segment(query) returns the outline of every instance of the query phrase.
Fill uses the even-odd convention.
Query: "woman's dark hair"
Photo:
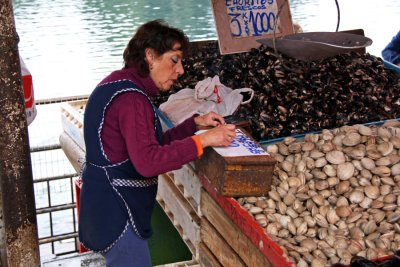
[[[129,42],[123,53],[124,64],[126,68],[129,67],[136,66],[140,75],[145,76],[149,74],[149,67],[147,62],[145,59],[145,50],[149,48],[153,49],[158,56],[159,56],[172,49],[175,44],[179,43],[181,46],[180,50],[186,55],[189,45],[189,40],[182,30],[171,27],[163,20],[154,20],[146,23],[139,27],[134,35]]]

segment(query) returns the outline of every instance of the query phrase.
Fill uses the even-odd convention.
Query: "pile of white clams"
[[[324,130],[319,134],[306,134],[303,140],[287,137],[281,142],[270,145],[266,148],[277,161],[271,190],[266,197],[244,197],[237,200],[255,219],[265,230],[267,235],[283,248],[286,257],[300,267],[309,266],[329,266],[336,263],[349,264],[352,257],[356,255],[370,259],[374,259],[391,254],[400,248],[400,153],[400,138],[395,132],[398,121],[390,121],[382,126],[375,125],[369,126],[362,125],[346,126],[332,130]]]

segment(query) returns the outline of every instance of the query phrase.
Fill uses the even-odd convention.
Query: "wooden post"
[[[11,0],[0,0],[0,123],[1,127],[0,134],[0,183],[1,199],[0,208],[4,224],[0,246],[2,250],[1,257],[1,266],[40,266],[39,248],[32,173],[28,134],[21,77],[18,49],[18,37],[16,32]]]

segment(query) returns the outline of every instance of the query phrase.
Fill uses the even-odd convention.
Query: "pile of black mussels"
[[[250,122],[253,136],[257,141],[335,128],[345,125],[349,125],[372,122],[376,122],[400,117],[400,77],[393,71],[385,67],[381,58],[366,53],[362,54],[354,52],[343,54],[313,62],[305,62],[284,56],[275,54],[273,49],[263,46],[245,53],[220,55],[217,42],[211,42],[183,60],[185,72],[171,92],[159,96],[153,100],[157,106],[166,101],[169,95],[178,91],[183,88],[194,88],[198,81],[218,75],[223,84],[233,89],[248,87],[255,91],[255,96],[250,103],[239,107],[235,114],[240,117]]]

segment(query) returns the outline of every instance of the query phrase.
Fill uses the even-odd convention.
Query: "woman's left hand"
[[[215,127],[226,124],[224,118],[220,115],[214,112],[209,112],[209,113],[199,116],[198,116],[194,118],[197,127],[198,126],[211,126]]]

